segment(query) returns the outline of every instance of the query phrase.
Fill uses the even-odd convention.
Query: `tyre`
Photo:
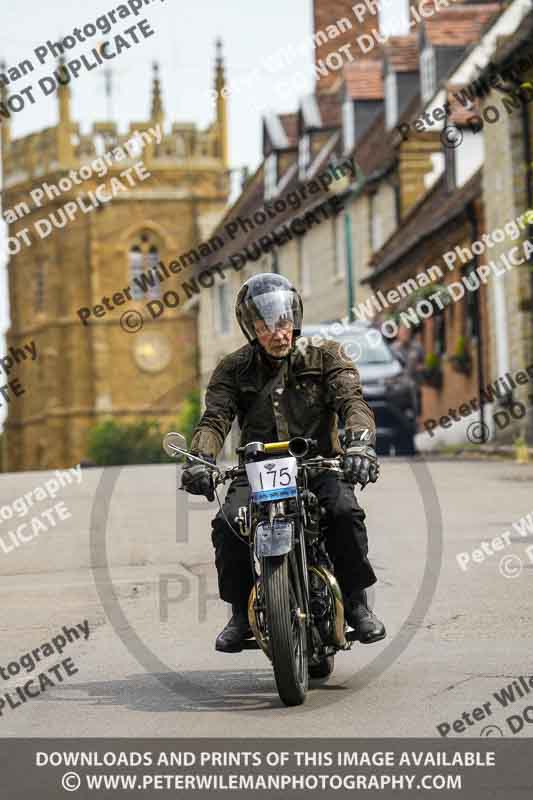
[[[334,654],[323,658],[318,664],[309,665],[309,677],[313,679],[322,679],[331,675],[334,669]]]
[[[308,669],[307,636],[305,621],[298,616],[296,597],[289,574],[288,555],[262,559],[263,584],[265,596],[266,616],[274,674],[279,695],[283,703],[288,706],[300,705],[304,703],[308,686]]]

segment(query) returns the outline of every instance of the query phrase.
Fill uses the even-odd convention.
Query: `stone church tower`
[[[109,417],[122,422],[154,417],[164,424],[176,418],[182,399],[198,384],[196,307],[182,303],[155,318],[147,312],[147,305],[187,279],[190,267],[145,292],[133,289],[136,276],[150,274],[202,244],[226,207],[229,191],[227,110],[223,61],[218,42],[215,84],[217,95],[213,123],[201,132],[193,123],[172,123],[166,121],[158,70],[155,64],[150,119],[130,124],[129,134],[120,135],[114,122],[96,122],[90,135],[84,135],[70,113],[70,86],[58,85],[59,122],[56,126],[12,141],[9,118],[0,118],[3,172],[2,210],[8,226],[9,252],[8,274],[11,326],[7,333],[7,351],[14,363],[9,376],[0,370],[0,383],[15,380],[25,393],[10,393],[5,427],[4,468],[10,471],[73,466],[87,456],[87,434],[91,427]],[[68,190],[69,174],[95,162],[99,156],[108,157],[108,171],[103,177],[93,176]],[[129,185],[119,174],[141,160],[149,177]],[[133,311],[143,317],[143,328],[135,333],[124,324],[123,314]],[[39,205],[30,193],[45,185],[58,185],[68,188],[57,197],[49,187]],[[139,151],[118,162],[118,155],[138,130]],[[64,225],[64,206],[69,202],[83,204]],[[39,224],[50,233],[42,238],[34,225],[49,218],[54,225]],[[78,310],[91,309],[91,317],[83,324]],[[113,199],[90,206],[93,199],[104,195]],[[2,86],[0,102],[7,103],[8,90]],[[114,194],[116,177],[126,188]],[[159,144],[152,133],[160,125],[162,134]],[[97,310],[107,296],[110,307]],[[35,346],[35,361],[28,353]],[[130,286],[131,301],[124,291]]]

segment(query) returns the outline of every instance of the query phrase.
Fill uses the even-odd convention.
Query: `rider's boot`
[[[232,617],[225,627],[217,637],[215,647],[217,651],[234,653],[242,651],[244,641],[254,636],[248,622],[248,616],[247,605],[241,605],[232,603]]]
[[[373,643],[381,640],[385,638],[386,634],[385,626],[368,607],[366,591],[353,592],[349,597],[345,598],[344,605],[345,619],[348,624],[353,628],[357,635],[357,639],[362,643]]]

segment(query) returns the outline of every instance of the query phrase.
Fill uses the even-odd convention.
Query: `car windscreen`
[[[357,334],[351,334],[339,337],[338,341],[341,345],[346,356],[354,361],[358,364],[390,364],[395,360],[389,348],[380,334],[377,330],[370,330]]]

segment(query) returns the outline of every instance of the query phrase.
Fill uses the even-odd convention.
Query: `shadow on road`
[[[63,686],[60,696],[51,692],[40,697],[38,701],[73,702],[81,707],[86,703],[99,706],[121,706],[130,710],[155,713],[184,712],[239,712],[263,710],[278,710],[284,707],[278,696],[272,669],[196,671],[178,673],[144,674],[134,675],[122,680],[81,683],[71,686]],[[327,685],[325,680],[315,680],[310,683],[311,692],[314,688],[324,691],[343,691],[345,687],[338,685]],[[70,692],[75,693],[76,697],[67,697]]]

